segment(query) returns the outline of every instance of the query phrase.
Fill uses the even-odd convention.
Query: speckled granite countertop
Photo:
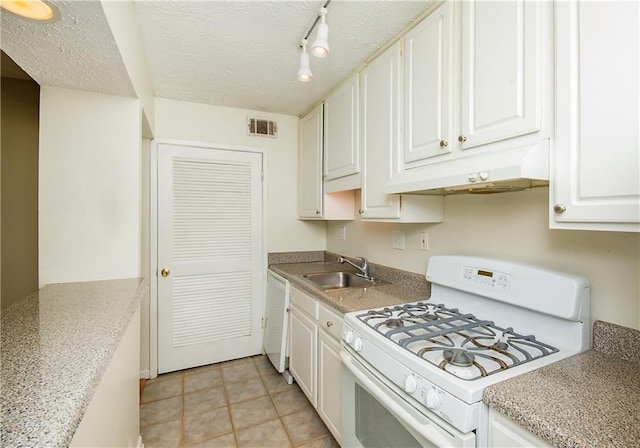
[[[387,306],[410,302],[428,300],[430,296],[430,286],[424,277],[418,274],[408,273],[381,266],[373,266],[371,271],[373,276],[390,283],[367,288],[353,288],[333,290],[322,290],[309,281],[303,278],[304,274],[317,272],[354,271],[353,269],[336,262],[328,261],[324,262],[295,263],[285,264],[274,264],[270,266],[272,270],[289,280],[292,285],[323,301],[342,313]]]
[[[116,280],[48,285],[2,311],[1,327],[0,446],[5,447],[60,447],[69,445],[98,384],[147,287],[146,282],[140,279]]]
[[[483,401],[488,405],[552,445],[564,448],[591,447],[640,447],[640,331],[626,328],[596,320],[593,333],[594,350],[589,351],[489,387],[484,392]],[[620,352],[620,346],[626,347],[626,352]]]

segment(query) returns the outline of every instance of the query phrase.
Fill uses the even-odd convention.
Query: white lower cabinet
[[[342,414],[341,410],[342,402],[341,373],[340,344],[340,334],[342,327],[343,318],[320,304],[320,312],[318,342],[318,398],[317,411],[337,441],[341,443],[341,420]]]
[[[289,347],[289,369],[294,378],[313,406],[317,406],[316,372],[317,368],[318,308],[318,302],[296,288],[292,287],[291,292]]]
[[[531,447],[546,448],[551,448],[552,446],[537,436],[518,425],[508,418],[490,408],[489,413],[489,441],[488,446],[495,448],[527,448]]]
[[[317,406],[316,369],[316,360],[317,356],[316,352],[317,340],[317,324],[303,313],[292,306],[290,327],[291,331],[290,371],[303,391],[314,406]]]
[[[342,400],[340,346],[340,336],[343,319],[340,315],[296,288],[292,286],[291,290],[289,370],[336,440],[341,443],[341,404]]]

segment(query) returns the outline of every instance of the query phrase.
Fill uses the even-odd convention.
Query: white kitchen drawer
[[[319,327],[326,331],[330,335],[339,340],[341,336],[341,333],[343,321],[343,317],[330,309],[323,305],[319,305],[319,316],[318,323]]]
[[[291,290],[291,303],[298,309],[302,311],[307,314],[315,320],[317,320],[319,316],[318,311],[318,304],[317,300],[312,298],[306,294],[296,288],[292,287]]]

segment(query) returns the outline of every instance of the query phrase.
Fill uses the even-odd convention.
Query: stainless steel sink
[[[361,288],[375,286],[379,284],[384,283],[377,280],[368,280],[353,273],[339,271],[341,272],[323,272],[306,274],[302,276],[315,284],[320,288],[326,290],[331,289],[354,288]]]

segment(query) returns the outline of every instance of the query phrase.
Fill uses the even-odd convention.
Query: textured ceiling
[[[2,31],[0,44],[3,51],[12,59],[39,84],[125,96],[136,96],[104,15],[101,4],[96,1],[72,1],[53,1],[60,13],[61,19],[55,22],[42,24],[21,19],[9,13],[1,12]]]
[[[187,101],[297,115],[302,113],[328,93],[333,87],[352,73],[369,57],[397,35],[433,3],[423,0],[406,1],[394,0],[363,1],[359,0],[331,0],[327,17],[331,54],[325,60],[311,57],[312,81],[304,84],[296,80],[299,57],[299,41],[314,20],[324,0],[283,1],[279,0],[208,0],[139,0],[134,5],[155,96]],[[2,14],[2,49],[40,84],[58,86],[133,97],[134,93],[99,1],[54,1],[63,19],[50,24],[38,24],[18,19],[7,13]]]

